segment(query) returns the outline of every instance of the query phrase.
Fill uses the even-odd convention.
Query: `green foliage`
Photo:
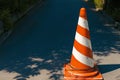
[[[10,13],[22,13],[23,12],[29,7],[38,1],[39,0],[0,0],[0,10],[9,9],[10,11]]]
[[[103,7],[104,2],[103,1],[105,0],[94,0],[95,7],[98,8],[102,9]]]
[[[10,29],[12,29],[13,25],[12,18],[11,20],[12,16],[10,15],[20,15],[26,11],[29,7],[38,1],[40,0],[0,0],[0,19],[4,24],[4,31],[6,31]]]
[[[117,8],[111,9],[110,8],[106,10],[107,13],[113,17],[116,21],[120,22],[120,8]]]
[[[5,9],[7,10],[3,10],[0,14],[0,18],[3,22],[4,26],[2,27],[4,27],[4,31],[6,31],[12,28],[13,24],[11,20],[11,17],[9,9]]]

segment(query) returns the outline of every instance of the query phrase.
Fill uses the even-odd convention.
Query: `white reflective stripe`
[[[87,38],[81,35],[77,32],[76,31],[75,40],[77,41],[81,44],[91,49],[92,51],[91,42],[88,38]]]
[[[93,67],[94,67],[94,62],[95,64],[94,60],[82,54],[75,49],[75,47],[73,47],[73,49],[72,53],[77,60],[82,63],[88,66]]]
[[[82,27],[87,29],[88,30],[89,30],[88,23],[88,21],[83,18],[79,17],[78,24],[79,25]]]

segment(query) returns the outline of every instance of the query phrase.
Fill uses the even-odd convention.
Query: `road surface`
[[[75,33],[76,28],[79,14],[79,10],[81,7],[85,7],[87,9],[88,19],[90,29],[92,45],[95,59],[100,65],[99,66],[100,71],[103,75],[105,78],[105,80],[120,80],[120,75],[114,75],[113,74],[118,73],[120,70],[118,70],[120,67],[120,63],[118,60],[118,56],[120,59],[120,32],[112,28],[111,27],[111,23],[109,19],[99,13],[97,13],[87,6],[87,4],[81,0],[44,0],[44,2],[42,5],[38,5],[34,7],[31,11],[18,22],[14,31],[4,43],[0,45],[0,80],[59,80],[63,79],[63,75],[62,70],[64,64],[69,62],[72,50]],[[111,78],[108,76],[112,75]],[[114,71],[117,70],[118,72]]]

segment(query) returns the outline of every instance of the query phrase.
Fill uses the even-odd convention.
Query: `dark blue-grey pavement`
[[[0,55],[1,53],[0,60],[0,71],[6,71],[9,73],[14,73],[12,72],[19,74],[19,75],[13,77],[13,80],[32,80],[29,78],[36,76],[42,75],[45,76],[44,79],[40,76],[38,80],[60,80],[62,75],[62,69],[64,64],[69,62],[72,50],[73,43],[77,24],[78,21],[79,11],[81,7],[85,7],[87,10],[89,24],[91,36],[93,50],[97,56],[108,56],[111,51],[115,52],[116,49],[119,52],[118,54],[120,54],[120,37],[119,38],[120,33],[116,30],[108,26],[105,26],[105,24],[110,24],[108,19],[104,19],[105,17],[100,14],[93,11],[86,5],[86,3],[81,0],[44,0],[44,2],[42,5],[38,5],[35,7],[28,13],[17,23],[15,27],[16,27],[14,31],[4,43],[0,45]],[[117,68],[120,67],[120,66],[115,67],[111,69],[111,68],[104,71],[103,72],[104,68],[101,64],[101,66],[99,66],[102,73],[104,73]],[[44,72],[47,75],[43,75]],[[48,71],[47,73],[45,72],[43,71]],[[0,78],[1,80],[1,75]]]

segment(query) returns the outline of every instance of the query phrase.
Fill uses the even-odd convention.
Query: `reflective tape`
[[[77,60],[82,63],[93,68],[94,66],[94,62],[95,64],[94,60],[84,55],[76,50],[74,46],[73,49],[72,53],[73,55],[76,59]]]
[[[91,49],[92,51],[91,42],[88,38],[87,38],[81,35],[77,32],[76,31],[75,40],[77,41],[81,44]]]
[[[79,17],[78,24],[79,25],[82,27],[87,29],[88,30],[89,30],[88,25],[88,21],[86,19]]]

